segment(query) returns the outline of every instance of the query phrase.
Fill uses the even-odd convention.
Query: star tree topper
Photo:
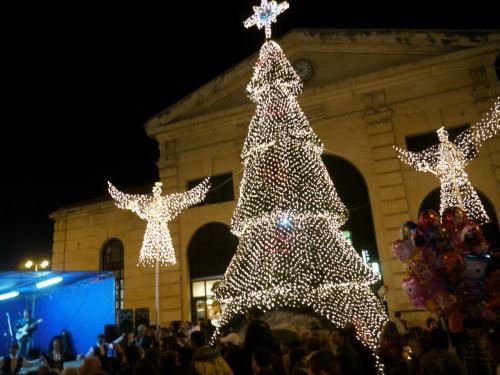
[[[247,29],[255,25],[259,30],[265,27],[265,31],[266,39],[271,39],[271,24],[276,21],[278,15],[282,13],[289,8],[289,3],[285,1],[278,4],[275,0],[269,2],[266,0],[261,0],[261,6],[253,6],[254,14],[244,21],[244,25]]]
[[[197,204],[203,201],[210,186],[208,177],[194,188],[184,193],[178,193],[162,196],[161,182],[156,182],[152,190],[152,195],[127,194],[120,191],[108,181],[108,189],[110,194],[113,198],[117,207],[130,210],[134,212],[142,219],[147,221],[147,225],[139,258],[139,265],[154,265],[157,261],[161,265],[172,265],[176,264],[176,260],[171,237],[168,228],[168,222],[172,220],[184,209]]]
[[[459,134],[453,142],[448,139],[448,132],[442,127],[437,130],[438,138],[440,143],[432,146],[420,152],[412,152],[394,146],[400,160],[404,162],[417,171],[429,172],[435,175],[440,179],[441,189],[440,193],[441,197],[440,208],[441,215],[447,207],[461,207],[466,213],[469,218],[480,223],[487,223],[489,219],[475,189],[472,187],[465,169],[469,162],[479,155],[479,149],[483,142],[494,136],[500,129],[500,98],[497,99],[493,107],[486,116],[473,126]]]

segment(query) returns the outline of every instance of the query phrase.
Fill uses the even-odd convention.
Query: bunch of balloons
[[[434,210],[426,210],[420,213],[417,223],[409,221],[401,225],[401,238],[392,244],[392,249],[397,258],[406,265],[408,276],[402,280],[402,285],[414,306],[426,309],[447,318],[452,331],[459,331],[462,318],[469,315],[494,323],[496,315],[500,314],[500,269],[496,270],[492,267],[489,246],[479,225],[467,218],[463,210],[456,207],[445,209],[441,218]]]

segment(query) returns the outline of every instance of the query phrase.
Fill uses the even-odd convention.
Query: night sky
[[[233,0],[216,2],[182,1],[172,7],[169,0],[160,8],[115,3],[116,8],[86,7],[43,9],[28,8],[11,15],[3,14],[12,21],[0,49],[2,78],[0,85],[3,95],[1,118],[2,131],[0,201],[0,269],[16,267],[26,257],[50,256],[52,241],[52,223],[47,215],[58,207],[106,195],[106,180],[112,180],[117,187],[151,184],[159,178],[155,162],[158,157],[156,143],[148,138],[143,127],[146,120],[258,50],[263,40],[263,31],[245,30],[241,22],[251,14],[251,6],[258,2]],[[430,4],[415,3],[416,10],[407,2],[401,2],[399,8],[380,2],[367,6],[360,3],[343,4],[342,8],[332,9],[332,1],[290,0],[291,8],[282,15],[279,22],[272,30],[276,38],[293,28],[397,28],[470,29],[499,28],[498,12],[459,8],[438,10]]]

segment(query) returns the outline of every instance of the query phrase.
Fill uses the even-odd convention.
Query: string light
[[[158,261],[160,265],[172,265],[176,264],[176,260],[171,237],[168,228],[168,222],[172,220],[184,209],[197,204],[203,201],[210,186],[208,177],[194,188],[185,193],[178,193],[162,196],[162,182],[156,182],[152,190],[153,195],[126,194],[120,191],[108,181],[108,191],[115,201],[118,208],[130,210],[134,212],[142,219],[147,221],[147,224],[142,245],[140,252],[139,265],[154,265]]]
[[[489,218],[480,200],[476,191],[471,184],[465,169],[469,162],[479,155],[479,149],[484,141],[494,136],[500,128],[500,98],[498,98],[491,110],[477,123],[457,136],[454,143],[448,139],[448,132],[442,127],[437,130],[438,138],[440,143],[432,146],[421,152],[412,152],[394,146],[400,160],[404,162],[417,171],[430,172],[438,177],[441,185],[440,194],[441,198],[440,205],[440,214],[448,207],[459,207],[464,210],[470,219],[479,223],[488,223]]]
[[[261,0],[261,6],[253,6],[254,14],[244,21],[244,25],[247,29],[255,25],[260,30],[263,26],[265,29],[266,40],[271,38],[271,24],[276,21],[278,15],[282,13],[289,8],[288,2],[284,1],[278,4],[276,1]]]
[[[216,297],[223,307],[218,327],[226,326],[238,315],[254,307],[267,311],[280,308],[299,309],[311,309],[340,327],[353,323],[361,340],[373,349],[377,348],[379,331],[387,319],[383,306],[369,287],[380,278],[363,261],[339,229],[347,220],[348,212],[338,195],[321,158],[323,145],[312,129],[297,100],[302,91],[302,83],[278,44],[267,40],[263,45],[250,82],[247,87],[247,96],[257,104],[241,154],[244,170],[240,187],[240,195],[232,220],[232,232],[240,237],[238,248],[215,292]]]

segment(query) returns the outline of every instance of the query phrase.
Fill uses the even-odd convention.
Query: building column
[[[177,218],[169,222],[168,226],[171,236],[177,262],[175,266],[165,266],[160,268],[160,303],[161,321],[163,325],[173,320],[187,320],[190,312],[190,288],[187,256],[180,248],[179,216]],[[164,195],[181,192],[185,190],[179,180],[179,173],[178,160],[176,148],[176,140],[174,139],[160,143],[160,154],[158,164],[160,180],[163,184],[162,190]]]
[[[411,309],[411,305],[407,296],[401,286],[401,280],[406,274],[403,265],[392,253],[391,244],[400,237],[400,226],[406,221],[410,220],[409,206],[407,199],[407,194],[400,162],[392,146],[395,144],[394,126],[392,120],[392,110],[387,106],[384,90],[366,93],[363,97],[365,108],[363,115],[367,128],[373,163],[376,185],[379,201],[379,217],[374,218],[378,222],[377,240],[384,279],[384,284],[388,286],[387,299],[390,314],[397,310]]]

